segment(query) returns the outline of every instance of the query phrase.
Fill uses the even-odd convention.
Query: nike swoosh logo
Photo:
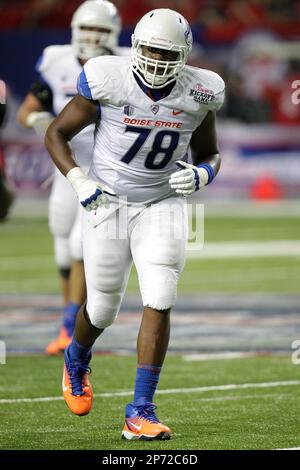
[[[182,113],[184,111],[179,111],[173,110],[172,112],[173,116],[176,116]]]
[[[139,426],[136,425],[130,421],[127,421],[127,424],[130,428],[130,426],[134,427],[137,431],[140,431],[142,427],[142,424]]]

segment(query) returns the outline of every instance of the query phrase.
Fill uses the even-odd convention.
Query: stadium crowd
[[[300,2],[296,0],[187,0],[167,0],[163,2],[163,7],[175,9],[185,16],[191,22],[205,29],[206,39],[210,41],[226,41],[235,39],[242,33],[253,27],[266,27],[286,37],[292,37],[300,32],[298,20],[300,12]],[[0,0],[0,28],[34,28],[38,26],[47,27],[68,27],[73,12],[83,2],[81,0]],[[152,9],[161,7],[161,0],[115,0],[111,2],[116,5],[122,16],[124,26],[133,26],[140,16]]]
[[[165,7],[177,10],[186,17],[193,26],[193,32],[197,45],[189,62],[194,65],[214,70],[225,79],[227,87],[227,100],[222,112],[224,116],[244,122],[270,122],[284,124],[296,124],[300,122],[300,106],[295,106],[291,99],[293,83],[300,78],[300,54],[288,46],[299,40],[300,32],[299,28],[300,0],[184,0],[165,0],[162,5],[161,0],[113,0],[120,12],[124,29],[131,30],[136,21],[146,12],[154,8]],[[67,29],[74,11],[83,0],[0,0],[0,25],[2,32],[17,29],[24,31],[60,29]]]

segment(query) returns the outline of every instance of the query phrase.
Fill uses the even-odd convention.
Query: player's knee
[[[68,279],[69,281],[71,270],[71,268],[66,268],[60,267],[59,270],[60,277],[67,281]]]
[[[52,235],[62,237],[69,237],[74,220],[74,216],[68,211],[69,210],[57,202],[49,205],[49,228]]]
[[[159,310],[166,310],[171,308],[174,304],[176,300],[178,279],[184,263],[184,258],[181,240],[172,239],[167,242],[161,242],[155,246],[145,261],[145,265],[139,271],[139,280],[143,301],[143,305]]]
[[[110,326],[115,320],[118,314],[120,306],[121,300],[121,294],[111,294],[97,293],[92,299],[88,298],[87,307],[87,312],[88,310],[90,320],[92,325],[99,329],[104,329]]]
[[[144,306],[147,306],[157,310],[164,311],[170,309],[175,303],[177,291],[177,285],[179,274],[177,270],[162,266],[154,266],[145,270],[140,278],[140,287]]]
[[[60,237],[55,237],[54,240],[54,255],[56,264],[61,268],[65,269],[70,267],[71,265],[71,255],[69,246],[69,242],[68,238]]]

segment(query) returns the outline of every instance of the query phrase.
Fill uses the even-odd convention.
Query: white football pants
[[[54,238],[54,254],[56,263],[60,268],[65,269],[70,268],[72,258],[79,261],[83,259],[82,249],[81,222],[82,213],[83,209],[78,200],[77,195],[67,179],[56,169],[48,206],[49,218],[49,225],[50,231]]]
[[[102,206],[96,211],[83,211],[83,251],[85,271],[87,286],[87,310],[92,324],[99,329],[103,329],[111,325],[117,316],[127,284],[133,260],[137,270],[140,289],[144,306],[148,306],[154,309],[163,310],[170,308],[175,303],[178,279],[184,265],[186,244],[188,235],[188,224],[185,198],[174,197],[152,204],[147,207],[119,205],[113,201],[108,209]]]

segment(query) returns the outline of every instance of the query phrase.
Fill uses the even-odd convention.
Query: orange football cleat
[[[132,404],[127,404],[125,414],[126,414],[124,427],[122,433],[122,438],[130,440],[168,440],[171,436],[171,432],[170,428],[160,422],[157,418],[154,411],[157,407],[152,403],[146,402],[143,398]]]
[[[72,337],[68,336],[66,329],[63,327],[61,327],[60,332],[58,337],[54,340],[47,346],[45,351],[47,355],[59,355],[63,353],[67,346],[71,343]]]
[[[69,357],[67,348],[65,352],[65,360],[62,384],[63,394],[66,404],[73,413],[79,416],[83,416],[89,413],[92,407],[93,399],[92,387],[89,381],[88,376],[90,372],[90,369],[87,364],[80,363],[72,364]]]

